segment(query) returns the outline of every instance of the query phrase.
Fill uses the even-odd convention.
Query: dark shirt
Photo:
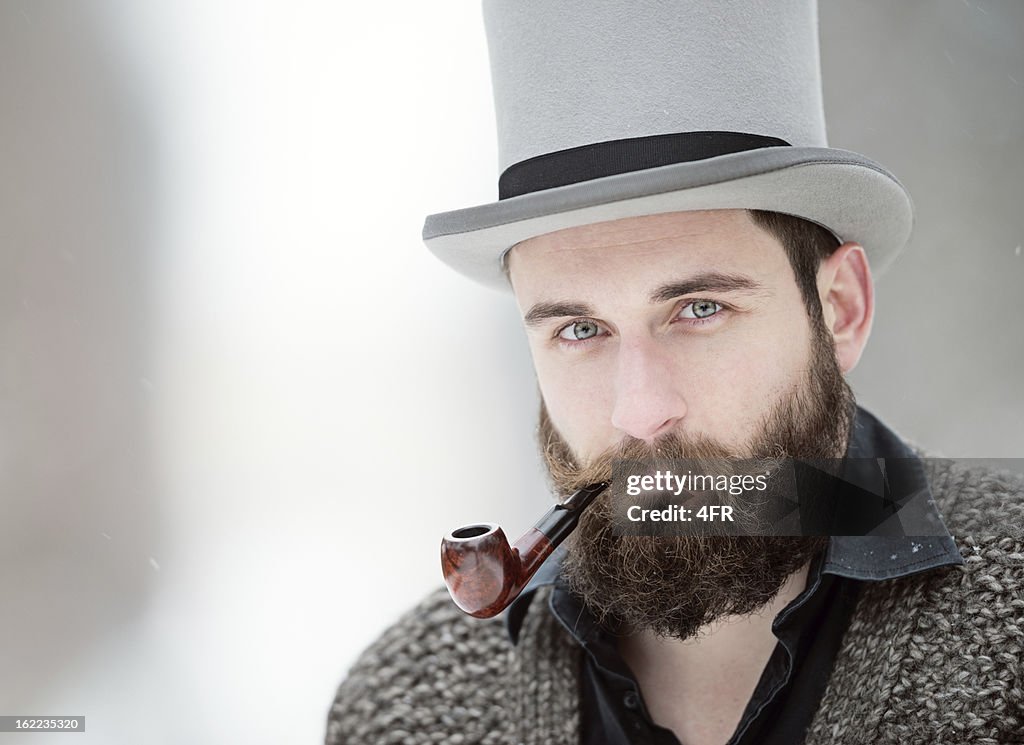
[[[728,745],[796,745],[804,741],[806,730],[818,707],[863,581],[881,581],[963,562],[936,509],[920,462],[903,442],[871,414],[858,407],[847,452],[849,458],[887,458],[887,478],[918,497],[905,502],[900,516],[907,525],[930,525],[929,537],[877,536],[831,536],[826,551],[812,562],[805,589],[773,620],[772,629],[778,641]],[[536,587],[554,585],[548,609],[585,651],[581,681],[583,745],[624,745],[628,743],[649,743],[653,745],[679,745],[675,734],[651,721],[636,679],[617,650],[616,637],[599,626],[579,598],[570,593],[558,573],[564,547],[554,553],[509,610],[505,620],[514,643],[526,612],[545,612],[529,606]]]

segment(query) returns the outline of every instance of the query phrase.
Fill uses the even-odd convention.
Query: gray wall
[[[823,79],[830,144],[864,153],[888,166],[908,188],[916,205],[916,223],[911,243],[892,269],[877,280],[877,316],[869,346],[851,378],[860,399],[906,436],[947,456],[1024,457],[1024,143],[1024,4],[1015,0],[902,0],[898,2],[822,1],[820,7]]]

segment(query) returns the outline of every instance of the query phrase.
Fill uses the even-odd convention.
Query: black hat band
[[[499,178],[499,200],[599,178],[683,162],[696,161],[738,152],[768,147],[791,146],[788,142],[778,138],[746,133],[722,131],[698,131],[648,136],[600,142],[539,155],[509,166]]]

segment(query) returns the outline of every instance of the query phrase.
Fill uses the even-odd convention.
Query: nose
[[[686,414],[686,404],[679,388],[679,376],[670,358],[654,339],[643,338],[620,342],[615,377],[615,399],[612,416],[612,425],[622,432],[640,440],[651,441],[672,430]]]

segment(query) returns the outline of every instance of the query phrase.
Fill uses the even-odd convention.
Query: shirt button
[[[631,710],[635,710],[639,708],[639,698],[636,692],[632,691],[629,691],[624,694],[623,703],[626,708]]]

